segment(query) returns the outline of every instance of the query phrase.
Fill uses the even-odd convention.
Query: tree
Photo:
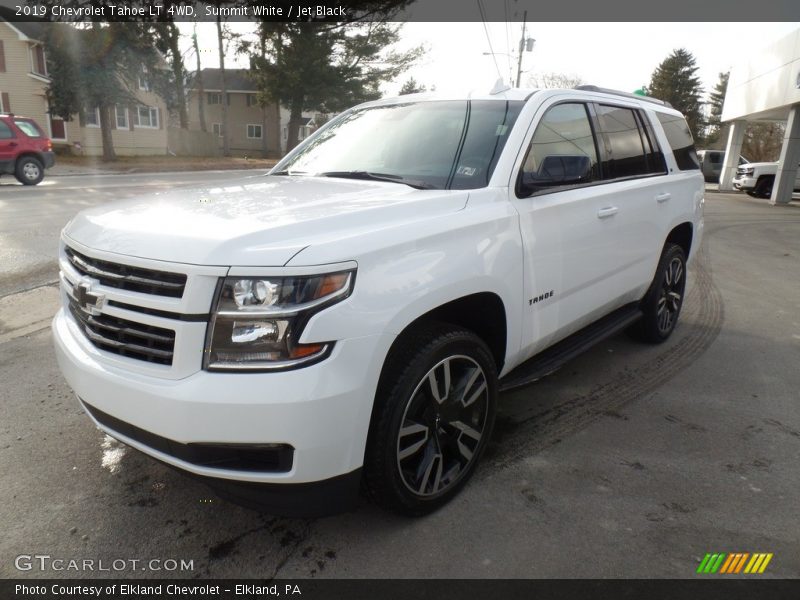
[[[279,103],[290,111],[287,136],[287,151],[297,144],[303,110],[338,112],[354,104],[380,97],[380,84],[395,79],[410,67],[422,51],[418,48],[400,53],[386,50],[398,40],[401,26],[387,21],[405,1],[393,2],[386,0],[371,13],[373,17],[380,12],[387,20],[368,22],[333,23],[316,21],[304,22],[265,22],[260,25],[259,34],[263,37],[266,53],[257,52],[251,55],[254,77],[263,101]]]
[[[785,122],[752,122],[748,123],[744,136],[742,150],[742,155],[755,162],[767,162],[778,161],[785,133]]]
[[[216,19],[218,42],[220,72],[221,92],[221,114],[222,120],[223,156],[230,156],[230,141],[228,129],[228,98],[224,58],[225,56],[225,42],[221,17],[218,15]]]
[[[48,70],[51,80],[46,93],[51,114],[70,121],[75,113],[85,123],[86,111],[98,110],[104,160],[111,161],[116,159],[112,136],[112,112],[116,105],[128,106],[137,102],[133,91],[138,85],[139,77],[147,73],[156,73],[158,55],[146,24],[129,22],[103,24],[95,22],[83,29],[64,24],[56,24],[48,28],[45,41],[48,49]]]
[[[676,109],[684,114],[696,142],[701,143],[704,124],[701,98],[703,91],[699,78],[696,74],[698,69],[693,55],[683,48],[673,51],[653,72],[648,89],[648,95],[668,102]]]
[[[204,84],[202,75],[200,53],[195,24],[195,28],[192,36],[193,46],[196,57],[196,74],[195,76],[198,94],[199,119],[200,123],[201,131],[205,132],[207,131],[204,106],[205,99]]]
[[[417,82],[414,77],[410,77],[402,86],[399,92],[399,95],[405,95],[423,92],[427,91],[426,86]]]
[[[171,77],[165,82],[164,89],[160,95],[164,96],[170,110],[177,110],[179,118],[179,124],[182,129],[189,129],[185,89],[186,79],[186,71],[182,54],[179,47],[180,41],[180,32],[173,21],[154,23],[153,28],[157,48],[167,59],[171,68]]]
[[[725,142],[727,127],[722,125],[721,120],[722,109],[727,89],[729,77],[729,73],[719,73],[719,79],[710,96],[708,104],[709,114],[707,125],[705,144],[707,148],[713,148]]]
[[[567,74],[552,72],[530,76],[527,82],[535,87],[546,88],[556,88],[571,89],[583,84],[583,80],[578,76],[574,74]]]

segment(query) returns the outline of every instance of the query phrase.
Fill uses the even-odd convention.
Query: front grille
[[[104,314],[92,315],[82,310],[70,296],[69,303],[70,312],[90,342],[97,348],[126,357],[164,365],[172,365],[175,340],[175,331],[122,319]]]
[[[65,253],[72,266],[80,273],[98,280],[102,285],[120,289],[155,295],[180,298],[183,294],[187,278],[185,274],[179,274],[143,268],[92,258],[77,252],[71,248],[65,247]]]
[[[270,472],[281,473],[291,471],[293,463],[294,448],[287,444],[238,444],[182,443],[159,436],[113,417],[84,402],[84,406],[99,423],[118,433],[160,452],[197,466],[253,472]]]

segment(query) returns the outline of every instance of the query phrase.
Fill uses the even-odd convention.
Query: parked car
[[[750,163],[739,167],[733,182],[733,186],[737,189],[745,192],[749,195],[759,198],[771,198],[773,186],[778,167],[779,162],[762,162],[760,163]],[[794,191],[800,191],[800,165],[795,180]]]
[[[718,183],[720,178],[722,167],[726,152],[721,150],[698,150],[697,153],[701,166],[701,170],[704,176],[706,182]],[[740,154],[738,164],[742,165],[750,162]]]
[[[628,327],[645,342],[662,343],[674,331],[684,300],[687,265],[699,248],[703,230],[703,179],[688,126],[681,113],[656,100],[597,88],[576,90],[500,90],[466,97],[411,95],[364,104],[340,114],[299,145],[268,174],[202,190],[180,190],[88,210],[75,217],[62,232],[59,261],[63,305],[52,322],[58,363],[85,411],[102,431],[165,463],[201,477],[222,495],[282,515],[332,513],[352,507],[360,487],[379,505],[411,515],[427,513],[451,499],[471,477],[491,435],[500,390],[525,385],[545,375],[599,339]]]
[[[8,113],[0,113],[0,174],[13,174],[19,182],[25,185],[36,185],[42,181],[46,169],[52,167],[55,163],[55,156],[52,150],[52,142],[33,119]]]

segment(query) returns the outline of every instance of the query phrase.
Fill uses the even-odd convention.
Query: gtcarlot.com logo
[[[763,574],[773,557],[773,553],[707,553],[698,567],[696,573],[701,574]]]
[[[77,558],[64,558],[41,554],[23,554],[17,556],[14,561],[15,567],[18,571],[61,571],[84,572],[165,571],[193,571],[193,560],[166,558],[140,559],[127,559],[123,558],[111,559]]]

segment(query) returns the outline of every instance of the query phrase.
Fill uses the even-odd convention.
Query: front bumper
[[[383,360],[394,338],[390,335],[377,335],[337,342],[330,357],[320,363],[298,370],[276,373],[215,373],[200,371],[182,379],[170,380],[123,369],[108,360],[104,352],[93,347],[83,336],[72,319],[61,309],[53,320],[54,341],[58,363],[67,381],[92,415],[92,408],[104,417],[92,419],[101,430],[129,445],[163,462],[195,475],[213,479],[209,483],[309,484],[350,476],[362,466],[374,395]],[[189,462],[163,445],[142,443],[152,438],[139,435],[130,437],[136,429],[182,445],[249,445],[278,444],[291,446],[294,450],[290,470],[283,472],[267,472],[210,467]],[[116,420],[132,427],[113,426]]]
[[[746,191],[754,189],[756,184],[756,181],[754,177],[744,176],[746,177],[734,178],[732,183],[734,188],[739,190]]]

